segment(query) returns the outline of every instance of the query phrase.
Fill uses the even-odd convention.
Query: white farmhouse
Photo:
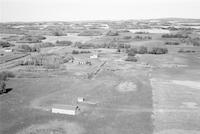
[[[52,113],[66,114],[69,115],[76,115],[77,113],[80,109],[78,106],[66,105],[54,105],[52,108]]]

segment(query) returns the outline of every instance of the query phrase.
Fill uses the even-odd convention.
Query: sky
[[[180,18],[195,18],[200,19],[200,0],[0,0],[0,22],[4,22],[27,21],[64,21],[99,20],[117,20],[138,19],[144,19],[167,18],[173,17]]]

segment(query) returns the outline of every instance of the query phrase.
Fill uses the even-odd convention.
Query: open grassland
[[[96,22],[95,24],[87,22],[80,23],[72,22],[60,24],[56,22],[52,23],[41,23],[41,25],[37,25],[33,23],[21,24],[23,26],[11,24],[1,24],[0,31],[2,36],[1,40],[14,43],[14,47],[7,47],[18,52],[6,52],[7,48],[1,48],[0,66],[2,70],[11,71],[15,74],[15,78],[9,78],[6,82],[8,92],[0,95],[0,133],[5,134],[64,134],[68,133],[73,134],[159,134],[200,134],[200,98],[200,48],[198,45],[199,40],[196,29],[176,28],[171,28],[161,29],[163,21],[160,25],[149,22],[147,25],[139,21],[136,23],[127,24],[123,22]],[[59,114],[52,114],[51,109],[54,104],[74,105],[78,105],[80,109],[79,113],[74,116]],[[77,97],[83,97],[87,100],[83,103],[77,102]],[[102,28],[100,24],[107,26]],[[16,63],[16,67],[10,65]],[[22,42],[18,42],[21,38]]]

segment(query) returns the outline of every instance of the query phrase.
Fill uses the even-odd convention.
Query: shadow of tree
[[[6,88],[4,92],[0,92],[0,96],[2,94],[8,93],[14,89],[12,88],[7,88],[7,90]]]

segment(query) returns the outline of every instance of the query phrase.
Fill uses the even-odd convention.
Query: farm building
[[[12,52],[12,49],[6,49],[3,51],[8,52]]]
[[[94,59],[98,58],[98,55],[96,54],[91,56],[90,55],[90,59]]]
[[[76,115],[77,113],[80,109],[78,106],[66,105],[54,105],[52,108],[52,113],[66,114],[69,115]]]
[[[77,102],[84,102],[85,100],[86,99],[82,97],[78,97]]]

